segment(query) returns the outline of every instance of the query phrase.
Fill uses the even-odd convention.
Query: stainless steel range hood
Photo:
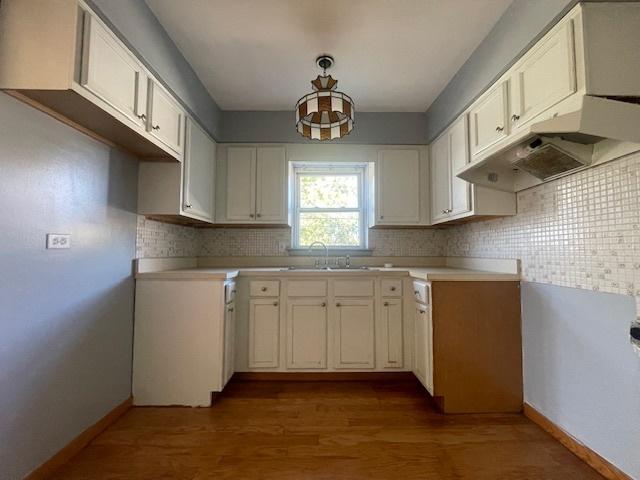
[[[516,191],[542,182],[547,181],[591,165],[595,162],[595,153],[599,143],[614,143],[629,142],[633,144],[640,144],[640,107],[638,97],[611,98],[583,95],[571,111],[534,123],[528,128],[513,135],[513,139],[468,165],[457,173],[459,177],[472,183],[508,191]]]

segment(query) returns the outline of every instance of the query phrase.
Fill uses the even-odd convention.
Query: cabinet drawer
[[[381,286],[382,296],[391,297],[402,296],[402,280],[398,279],[381,279]]]
[[[374,295],[374,280],[336,280],[334,283],[334,295],[344,297],[365,297]]]
[[[323,280],[324,281],[289,281],[287,288],[287,295],[290,297],[325,297],[327,294],[327,282]]]
[[[413,281],[413,289],[414,299],[419,302],[425,304],[429,304],[429,288],[427,283],[422,281]]]
[[[250,281],[250,296],[255,297],[270,297],[279,296],[279,281]]]

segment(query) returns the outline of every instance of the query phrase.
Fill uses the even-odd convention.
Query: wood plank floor
[[[384,382],[266,382],[232,381],[213,408],[133,408],[56,474],[55,479],[183,479],[187,480],[222,479],[300,480],[413,479],[534,480],[600,479],[599,475],[521,414],[443,416],[438,413],[422,388],[414,381]]]

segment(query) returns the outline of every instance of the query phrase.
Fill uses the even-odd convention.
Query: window
[[[366,249],[365,208],[365,165],[341,165],[315,164],[313,165],[295,165],[293,172],[293,248],[305,248],[317,240],[331,248]]]

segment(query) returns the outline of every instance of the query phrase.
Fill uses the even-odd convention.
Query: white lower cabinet
[[[278,367],[279,363],[279,338],[280,310],[278,298],[252,298],[249,302],[249,353],[248,364],[249,368],[271,368]]]
[[[379,334],[381,341],[383,368],[402,368],[404,365],[404,358],[403,337],[404,333],[403,324],[403,300],[400,298],[392,298],[382,300],[381,317],[381,330]]]
[[[286,346],[287,350],[286,367],[293,369],[324,369],[327,365],[327,306],[326,299],[313,298],[309,299],[296,298],[287,300],[286,331],[287,342]]]
[[[224,316],[224,342],[226,346],[224,351],[223,386],[228,382],[233,375],[235,362],[235,340],[236,336],[235,323],[235,303],[232,301],[227,303]],[[225,288],[235,288],[235,284],[230,284]]]
[[[433,394],[433,342],[431,317],[429,307],[423,304],[416,303],[415,311],[414,338],[414,374],[431,394]]]
[[[334,368],[366,369],[375,367],[374,354],[374,299],[336,299],[334,313],[334,341],[333,345],[334,363]]]

